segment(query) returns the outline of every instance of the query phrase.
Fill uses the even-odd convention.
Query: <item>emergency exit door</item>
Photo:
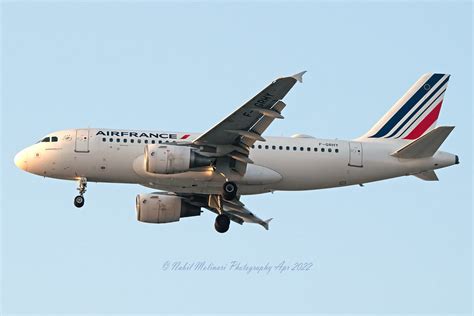
[[[89,152],[89,129],[77,129],[76,132],[75,151],[78,152]]]
[[[350,151],[349,158],[349,166],[358,167],[363,167],[363,160],[362,162],[363,157],[362,144],[358,142],[349,142]]]

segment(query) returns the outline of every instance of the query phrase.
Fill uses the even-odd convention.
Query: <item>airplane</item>
[[[305,71],[294,75],[277,79],[239,108],[204,133],[126,130],[102,128],[83,128],[62,130],[48,134],[39,141],[15,154],[14,163],[22,170],[44,177],[77,181],[79,194],[74,198],[74,205],[79,208],[83,206],[88,182],[124,183],[137,184],[160,191],[136,195],[137,221],[149,223],[163,223],[176,222],[185,217],[199,216],[204,208],[216,213],[215,230],[220,233],[227,232],[231,223],[256,223],[268,230],[270,219],[262,220],[245,206],[240,197],[245,195],[282,191],[311,190],[355,185],[409,175],[428,181],[438,181],[435,170],[459,163],[458,155],[437,150],[455,127],[436,125],[450,75],[438,73],[429,73],[421,76],[411,87],[367,133],[353,140],[321,139],[301,134],[290,137],[262,137],[263,133],[274,120],[283,119],[282,112],[286,105],[282,100],[297,82],[302,82]]]

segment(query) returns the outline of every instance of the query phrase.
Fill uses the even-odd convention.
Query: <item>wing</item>
[[[267,230],[269,229],[269,223],[272,219],[263,220],[258,217],[245,207],[243,203],[239,201],[224,201],[223,210],[232,220],[241,224],[244,222],[260,224],[262,226]]]
[[[243,224],[245,222],[250,223],[254,223],[258,224],[262,226],[267,230],[269,229],[269,224],[272,219],[263,220],[254,214],[246,208],[244,204],[237,199],[230,201],[222,200],[222,212],[228,216],[231,220],[239,224]],[[201,204],[200,206],[205,208],[219,215],[219,211],[215,208],[208,204]]]
[[[213,148],[210,152],[214,152],[216,156],[227,156],[244,164],[253,162],[248,158],[249,152],[249,147],[254,144],[256,140],[264,141],[262,134],[275,119],[282,118],[281,112],[285,106],[285,103],[281,101],[297,81],[302,82],[304,71],[295,75],[277,79],[250,100],[209,130],[204,133],[194,140],[193,144]]]
[[[245,222],[258,224],[262,226],[267,230],[269,229],[269,223],[272,219],[263,220],[247,209],[243,203],[237,198],[232,201],[228,201],[220,199],[216,195],[196,194],[176,193],[172,193],[180,196],[185,199],[189,204],[208,209],[209,210],[217,214],[224,213],[233,221],[239,224],[243,224]],[[221,208],[221,211],[217,210]]]

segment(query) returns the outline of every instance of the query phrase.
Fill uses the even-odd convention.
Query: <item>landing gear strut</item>
[[[79,185],[77,189],[79,191],[79,195],[74,198],[74,204],[77,208],[81,208],[84,205],[85,201],[84,196],[83,196],[87,189],[87,180],[85,177],[81,177],[79,181]]]
[[[225,182],[223,186],[223,193],[222,195],[224,199],[229,201],[234,199],[236,197],[237,193],[237,185],[233,182]]]
[[[224,233],[228,231],[230,224],[230,220],[228,216],[224,214],[221,214],[217,216],[215,221],[215,225],[214,225],[217,232],[222,233]]]

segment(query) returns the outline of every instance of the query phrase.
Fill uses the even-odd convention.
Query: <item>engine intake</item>
[[[185,146],[163,145],[147,145],[145,148],[144,159],[145,157],[145,170],[148,172],[158,174],[169,174],[186,172],[193,168],[208,166],[212,165],[213,159],[199,154],[193,148]]]
[[[149,194],[139,194],[136,198],[136,204],[137,220],[141,222],[152,223],[166,223],[179,221],[181,217],[199,216],[201,213],[201,208],[190,204],[182,198],[178,196],[155,193]]]

